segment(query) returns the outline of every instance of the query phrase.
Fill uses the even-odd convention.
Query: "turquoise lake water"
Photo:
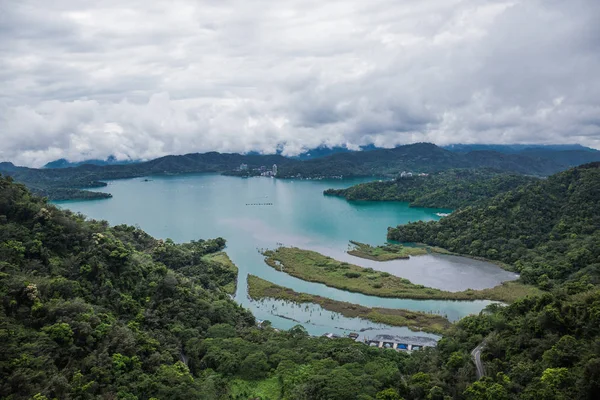
[[[305,282],[268,267],[258,249],[274,248],[281,244],[315,250],[335,258],[408,278],[413,282],[452,291],[492,287],[503,281],[515,279],[515,275],[492,264],[453,256],[430,255],[381,263],[353,257],[345,253],[350,239],[375,245],[385,243],[387,227],[419,220],[438,220],[436,213],[449,210],[411,208],[405,203],[386,203],[348,202],[344,199],[325,196],[321,193],[328,188],[343,188],[369,179],[313,181],[260,178],[245,179],[214,174],[197,174],[171,177],[153,177],[146,181],[141,178],[111,181],[102,191],[112,193],[112,199],[60,202],[56,204],[96,219],[105,219],[111,223],[136,225],[158,238],[170,238],[177,242],[221,236],[227,240],[227,253],[240,270],[235,300],[250,309],[258,319],[269,319],[277,328],[288,329],[300,322],[315,336],[327,332],[345,333],[363,330],[370,335],[385,333],[408,335],[414,334],[405,328],[391,327],[329,312],[316,305],[295,305],[273,300],[253,301],[247,297],[247,277],[250,273],[295,290],[367,306],[407,309],[442,314],[453,320],[482,310],[490,301],[463,301],[386,299],[333,289],[321,284]],[[433,336],[419,332],[418,336]]]

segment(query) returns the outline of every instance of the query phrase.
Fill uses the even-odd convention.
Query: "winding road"
[[[477,379],[480,379],[481,377],[485,376],[485,371],[484,366],[481,360],[481,352],[485,345],[485,341],[484,341],[471,351],[471,355],[475,364],[476,368]]]

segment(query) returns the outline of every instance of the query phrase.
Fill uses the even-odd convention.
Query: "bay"
[[[380,263],[349,256],[345,253],[350,239],[375,245],[385,243],[387,227],[419,220],[427,221],[440,219],[436,213],[450,210],[411,208],[406,203],[392,202],[386,203],[352,202],[321,194],[326,188],[342,188],[373,179],[329,180],[283,180],[259,177],[246,179],[210,174],[177,175],[109,181],[108,186],[99,190],[111,193],[114,197],[102,200],[57,202],[61,206],[97,219],[103,219],[113,224],[126,224],[138,226],[157,238],[170,238],[177,242],[220,237],[227,239],[227,252],[240,271],[235,299],[254,313],[257,318],[270,320],[276,328],[287,329],[301,322],[312,335],[330,332],[344,333],[368,328],[370,332],[406,335],[412,333],[405,328],[391,327],[329,312],[316,305],[296,305],[273,301],[252,301],[247,294],[247,277],[250,273],[294,290],[373,307],[401,308],[440,314],[454,320],[479,311],[492,302],[486,301],[465,301],[386,299],[338,290],[321,284],[302,281],[268,267],[259,250],[276,248],[280,244],[314,250],[344,261],[389,272],[407,278],[416,283],[452,291],[490,287],[517,276],[492,264],[460,257],[431,255]]]

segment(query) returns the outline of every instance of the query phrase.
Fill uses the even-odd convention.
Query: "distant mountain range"
[[[509,144],[505,145],[497,144],[451,144],[453,145],[441,146],[445,149],[457,152],[466,152],[482,150],[489,150],[509,154],[513,154],[525,152],[533,150],[538,151],[542,150],[551,151],[561,151],[578,150],[592,152],[597,152],[597,150],[577,144],[552,144],[548,145],[530,144]]]
[[[106,186],[101,180],[138,177],[151,175],[233,171],[243,163],[248,165],[249,169],[278,164],[278,178],[319,178],[365,176],[393,176],[404,170],[418,172],[435,172],[455,168],[492,168],[499,171],[539,176],[546,176],[580,164],[600,160],[600,151],[584,148],[567,148],[546,146],[526,147],[516,152],[503,147],[503,152],[487,149],[468,151],[451,151],[429,143],[418,143],[389,149],[379,149],[367,147],[362,151],[344,151],[338,148],[330,149],[321,148],[296,158],[285,157],[281,155],[233,154],[212,152],[165,156],[149,161],[125,164],[95,165],[87,163],[70,168],[51,168],[38,169],[15,166],[11,163],[0,163],[0,172],[26,184],[33,191],[53,199],[91,198],[93,193],[79,189]],[[100,193],[97,197],[106,197],[106,193]],[[333,153],[325,155],[329,150]]]
[[[367,151],[349,152],[341,152],[292,164],[280,169],[279,177],[293,177],[299,175],[303,177],[394,175],[403,170],[419,172],[435,172],[452,168],[492,168],[501,171],[540,176],[546,176],[576,165],[600,160],[600,151],[585,148],[578,150],[546,147],[524,148],[520,151],[510,150],[508,146],[500,147],[500,151],[485,149],[469,151],[451,151],[429,143],[419,143],[410,145],[399,146],[392,149],[375,149]]]
[[[529,153],[530,154],[551,152],[551,153],[567,151],[578,151],[592,153],[599,152],[597,150],[577,144],[555,145],[514,144],[510,145],[480,144],[454,144],[440,147],[453,152],[467,153],[473,151],[480,151],[487,150],[507,154]],[[332,147],[322,146],[307,150],[302,153],[295,156],[290,156],[289,158],[301,160],[307,160],[324,157],[334,154],[383,149],[372,144],[361,146],[357,151],[344,146],[336,146]],[[119,160],[114,156],[110,155],[107,159],[90,159],[77,162],[71,162],[63,158],[47,163],[43,168],[50,169],[75,167],[87,164],[100,166],[109,165],[118,165],[144,162],[141,160]],[[244,155],[262,155],[261,153],[255,152],[249,152]],[[282,155],[281,150],[275,154]]]
[[[102,166],[107,165],[117,165],[130,164],[140,162],[140,160],[119,160],[114,156],[110,155],[107,159],[103,160],[97,159],[91,159],[78,162],[71,162],[63,158],[47,163],[43,168],[47,169],[51,169],[66,168],[75,167],[86,164]]]

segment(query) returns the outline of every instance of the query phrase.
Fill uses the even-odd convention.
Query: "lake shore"
[[[418,246],[422,246],[430,252],[439,254],[456,256],[461,257],[469,258],[474,260],[481,261],[496,265],[501,268],[507,271],[515,272],[515,268],[509,264],[496,260],[492,260],[482,257],[465,254],[456,253],[440,247],[435,246],[431,246],[421,243],[417,243]]]
[[[317,304],[326,310],[339,313],[348,318],[359,318],[394,326],[404,326],[414,331],[424,331],[437,334],[442,334],[452,326],[447,319],[440,315],[417,312],[402,309],[372,308],[346,302],[338,301],[316,295],[296,292],[289,288],[283,287],[253,275],[248,275],[248,294],[252,299],[257,300],[268,298],[279,299],[296,303],[310,303]]]
[[[542,293],[539,289],[517,282],[505,282],[492,288],[479,290],[468,289],[460,292],[451,292],[415,284],[404,278],[398,277],[386,272],[377,271],[371,268],[365,268],[352,264],[338,261],[313,251],[290,247],[282,247],[263,252],[266,264],[273,268],[305,281],[321,283],[331,287],[351,292],[380,297],[420,299],[459,300],[492,300],[510,303],[521,297]]]
[[[219,252],[208,254],[202,257],[204,259],[208,261],[216,262],[225,268],[235,273],[235,279],[230,283],[223,287],[223,289],[227,294],[231,295],[235,295],[237,287],[238,273],[238,267],[232,262],[227,253],[223,251],[219,251]]]

